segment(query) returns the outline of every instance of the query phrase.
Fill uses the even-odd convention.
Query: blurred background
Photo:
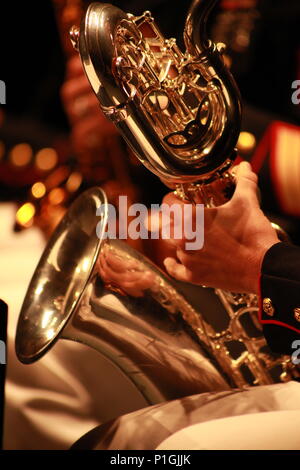
[[[53,376],[53,391],[64,382],[58,368],[70,367],[64,347],[56,350],[56,360],[43,358],[44,364],[29,369],[18,364],[13,351],[13,339],[18,312],[28,282],[47,239],[71,202],[84,189],[96,185],[102,186],[113,204],[120,194],[126,194],[132,202],[159,203],[168,191],[159,180],[141,165],[112,126],[104,117],[82,71],[79,60],[69,41],[68,30],[74,24],[79,24],[81,16],[89,2],[77,0],[44,0],[39,2],[2,2],[0,38],[1,61],[0,78],[6,84],[6,103],[0,105],[0,266],[0,297],[9,304],[9,363],[7,386],[6,435],[5,446],[11,448],[64,448],[97,422],[104,420],[103,413],[95,411],[92,398],[86,397],[79,427],[68,424],[69,431],[59,437],[41,425],[49,407],[49,395],[43,404],[42,396],[49,386],[49,374]],[[226,60],[241,90],[244,108],[242,130],[238,145],[239,157],[249,160],[259,175],[263,210],[287,230],[295,244],[300,244],[300,106],[292,103],[292,83],[300,77],[300,39],[299,32],[300,10],[299,0],[221,0],[214,10],[209,24],[210,36],[213,40],[227,44]],[[138,15],[149,8],[166,37],[176,37],[181,47],[184,22],[190,2],[186,0],[175,3],[169,0],[117,0],[112,3],[127,11]],[[77,382],[73,390],[78,399],[67,411],[57,404],[56,398],[50,400],[65,427],[67,414],[82,406],[82,394],[75,393]],[[158,257],[152,246],[136,246],[157,261]],[[28,383],[34,392],[27,395]],[[90,353],[79,351],[78,358]]]

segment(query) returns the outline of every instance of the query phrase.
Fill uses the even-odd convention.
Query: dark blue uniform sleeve
[[[300,340],[300,247],[295,246],[288,243],[281,242],[274,245],[267,251],[262,264],[260,283],[260,320],[263,326],[264,334],[267,341],[271,349],[275,352],[292,355],[295,347],[295,341]]]

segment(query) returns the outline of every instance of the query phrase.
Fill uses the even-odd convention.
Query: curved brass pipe
[[[197,56],[210,46],[210,40],[208,39],[206,27],[209,15],[218,2],[218,0],[196,0],[192,2],[192,3],[188,13],[185,25],[184,36],[185,45],[190,54]]]

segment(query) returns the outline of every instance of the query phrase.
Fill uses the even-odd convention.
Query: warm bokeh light
[[[67,166],[59,166],[59,167],[49,174],[45,180],[45,183],[48,189],[52,189],[62,185],[61,184],[68,178],[70,172]]]
[[[78,190],[82,182],[82,175],[78,172],[73,172],[69,177],[66,184],[66,187],[69,192],[74,192]]]
[[[254,135],[252,133],[246,132],[241,132],[239,137],[237,146],[239,151],[244,152],[251,152],[254,148],[256,144],[256,140]]]
[[[45,185],[41,182],[37,182],[32,186],[31,190],[33,197],[37,198],[38,199],[43,197],[46,193],[46,189]]]
[[[65,191],[61,188],[54,188],[49,194],[49,200],[51,204],[56,205],[61,204],[63,201],[65,197]]]
[[[31,203],[24,203],[18,210],[16,214],[16,219],[19,224],[23,226],[28,227],[32,224],[34,215],[35,215],[35,208],[33,204]]]
[[[31,159],[33,154],[32,149],[30,145],[26,143],[20,143],[12,148],[10,152],[10,161],[14,166],[18,167],[22,167],[28,165]]]
[[[58,160],[58,156],[56,151],[52,148],[43,148],[37,153],[35,163],[39,170],[47,171],[53,169],[56,165]]]

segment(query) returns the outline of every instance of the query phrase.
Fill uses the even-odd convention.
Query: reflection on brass
[[[173,184],[199,182],[215,176],[215,171],[224,172],[235,155],[234,148],[238,138],[241,109],[238,90],[222,59],[223,48],[207,40],[205,32],[206,18],[214,2],[194,1],[187,19],[184,34],[186,53],[181,52],[174,39],[166,40],[162,35],[149,12],[137,17],[127,15],[121,10],[111,5],[98,3],[91,4],[81,25],[79,41],[79,49],[85,71],[100,102],[101,108],[105,115],[114,122],[138,158],[152,171],[160,177]]]
[[[107,222],[107,198],[99,187],[84,192],[73,204],[49,241],[32,280],[25,298],[19,320],[16,338],[16,349],[19,359],[25,363],[33,362],[44,354],[54,343],[58,336],[82,342],[93,347],[116,364],[128,377],[149,404],[196,393],[229,389],[228,383],[214,365],[208,348],[210,343],[202,317],[178,290],[172,280],[142,255],[121,241],[104,239],[103,232]],[[105,208],[101,228],[97,227],[100,240],[95,233],[100,217],[96,216],[96,211],[101,205]]]
[[[234,178],[229,170],[236,153],[235,147],[240,135],[241,108],[238,88],[223,61],[224,43],[215,44],[206,37],[206,20],[216,1],[194,0],[189,11],[184,30],[185,53],[180,50],[174,39],[164,39],[149,11],[138,17],[127,14],[111,5],[95,3],[90,6],[81,25],[79,37],[79,52],[87,75],[106,116],[114,122],[133,151],[146,167],[161,178],[170,187],[176,187],[175,193],[180,198],[196,203],[203,203],[208,207],[217,206],[230,199],[234,190]],[[208,326],[206,330],[211,341],[210,348],[223,370],[236,386],[244,386],[250,383],[264,384],[273,382],[270,372],[279,363],[284,370],[288,367],[285,358],[276,358],[265,351],[266,343],[261,332],[259,339],[250,337],[242,323],[247,312],[260,330],[257,318],[258,310],[256,295],[233,294],[216,289],[216,294],[230,319],[228,328],[221,333]],[[234,361],[227,346],[230,341],[243,341],[245,350]],[[242,133],[240,138],[245,151],[255,144],[255,137],[248,133]]]
[[[271,222],[271,224],[274,230],[276,230],[279,240],[284,242],[291,243],[291,240],[289,236],[285,230],[277,224],[273,222]]]
[[[264,298],[263,301],[263,310],[266,314],[270,316],[274,316],[274,310],[275,312],[271,299],[267,298]]]
[[[16,341],[17,356],[26,364],[40,357],[51,347],[58,336],[75,340],[88,344],[113,361],[126,375],[150,404],[194,393],[247,386],[251,384],[267,384],[281,379],[273,376],[273,371],[280,369],[285,380],[299,374],[287,357],[274,356],[267,350],[258,319],[257,296],[216,291],[216,295],[229,322],[222,331],[217,331],[202,311],[187,300],[175,283],[138,252],[118,240],[108,240],[105,235],[108,208],[105,194],[97,187],[86,192],[75,201],[50,240],[30,284],[19,319]],[[207,39],[205,29],[207,16],[216,1],[194,0],[187,19],[184,34],[186,53],[180,51],[174,39],[165,40],[148,12],[137,18],[107,4],[92,3],[88,9],[79,34],[79,50],[86,73],[105,113],[116,125],[129,145],[146,167],[171,185],[177,186],[177,193],[192,202],[203,201],[208,206],[220,205],[230,197],[234,188],[232,176],[229,172],[240,130],[240,105],[238,89],[224,63],[217,46]],[[230,343],[237,343],[243,347],[239,355],[231,353]],[[95,210],[101,205],[105,214],[100,223]],[[245,325],[245,320],[250,321],[251,329]]]

